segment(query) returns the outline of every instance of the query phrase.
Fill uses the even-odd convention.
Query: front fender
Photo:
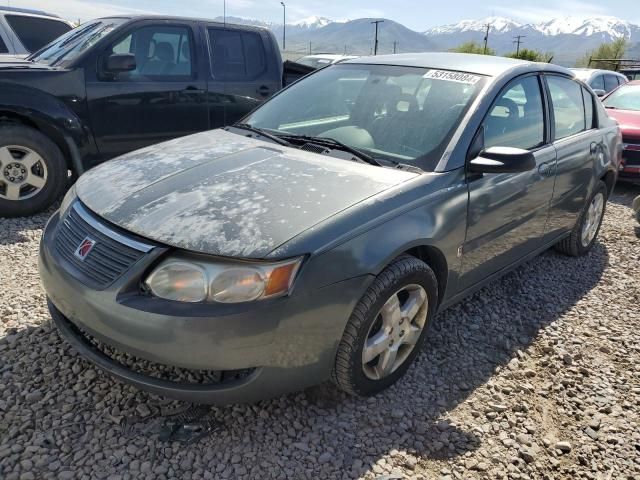
[[[20,76],[16,74],[12,75],[5,74],[0,77],[0,116],[22,121],[27,124],[33,124],[64,148],[73,156],[73,148],[81,159],[96,152],[90,127],[87,122],[85,94],[83,75],[78,71],[62,72],[46,73],[52,77],[47,78],[46,86],[51,88],[52,94],[39,88],[44,80],[25,76],[22,82]],[[60,73],[59,77],[53,77],[54,73]]]
[[[457,253],[465,238],[468,194],[464,171],[460,169],[439,175],[438,181],[415,187],[409,193],[381,203],[388,210],[383,213],[371,206],[372,211],[365,214],[366,206],[361,206],[348,213],[352,222],[360,223],[342,238],[338,237],[332,246],[325,247],[311,256],[301,272],[305,277],[305,285],[321,287],[347,279],[368,275],[372,277],[377,275],[398,256],[416,247],[425,247],[438,253],[444,261],[447,288],[440,300],[444,301],[456,292],[458,278],[461,272],[461,263]],[[372,222],[367,222],[367,216],[373,217]]]

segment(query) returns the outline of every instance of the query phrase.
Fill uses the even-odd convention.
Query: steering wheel
[[[413,95],[407,93],[403,93],[397,97],[395,101],[395,105],[393,105],[395,111],[399,111],[397,107],[400,102],[407,102],[408,104],[407,112],[417,111],[419,107],[418,108],[418,103],[417,98]]]

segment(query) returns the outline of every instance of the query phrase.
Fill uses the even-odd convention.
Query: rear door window
[[[28,51],[33,52],[38,50],[63,34],[71,30],[70,26],[64,22],[58,20],[36,17],[17,15],[4,15],[7,21],[23,45]]]
[[[604,75],[604,77],[605,91],[609,92],[618,87],[619,83],[617,77],[614,75],[606,74],[608,75]]]
[[[553,76],[548,76],[547,80],[552,103],[554,117],[555,135],[556,140],[564,138],[578,133],[585,130],[586,124],[584,102],[582,94],[582,87],[576,82],[568,78]]]
[[[585,114],[586,130],[591,129],[595,127],[594,122],[594,99],[591,93],[585,88],[582,89],[585,110]]]
[[[603,75],[598,75],[592,79],[589,83],[589,85],[592,89],[597,90],[604,90],[605,88]]]
[[[213,76],[218,79],[241,80],[252,80],[264,73],[266,66],[265,54],[262,39],[258,33],[216,28],[209,28],[210,50],[212,70]]]

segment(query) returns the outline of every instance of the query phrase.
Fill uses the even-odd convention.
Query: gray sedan
[[[41,245],[40,271],[52,315],[62,335],[84,356],[122,380],[159,394],[200,403],[249,402],[331,380],[343,391],[369,396],[390,386],[405,374],[423,345],[438,312],[552,246],[571,256],[585,255],[594,245],[620,161],[620,133],[590,89],[561,67],[486,56],[434,53],[360,58],[324,68],[284,90],[234,127],[196,134],[130,153],[93,169],[81,177],[47,225]]]

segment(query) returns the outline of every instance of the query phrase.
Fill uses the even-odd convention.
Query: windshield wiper
[[[350,153],[357,158],[372,165],[379,166],[384,166],[378,160],[354,147],[352,147],[337,140],[329,137],[319,137],[303,135],[289,134],[277,134],[281,137],[292,140],[302,140],[310,143],[314,143],[327,146],[337,147],[337,149]]]
[[[285,140],[267,132],[265,130],[243,123],[240,123],[232,125],[233,128],[237,128],[243,130],[249,131],[256,134],[271,140],[274,142],[283,146],[291,146],[291,143]]]

